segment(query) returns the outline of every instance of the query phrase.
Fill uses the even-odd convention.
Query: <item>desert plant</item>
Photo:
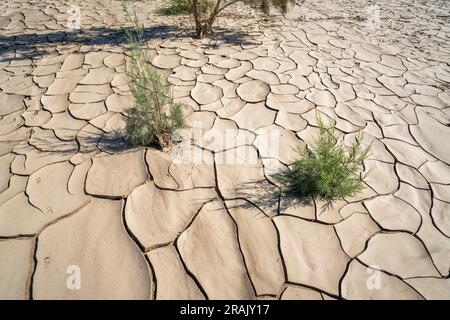
[[[211,30],[213,24],[220,13],[226,8],[238,2],[244,2],[254,7],[258,6],[264,13],[268,13],[270,6],[277,8],[284,13],[287,11],[289,3],[295,4],[295,0],[188,0],[192,3],[191,9],[195,24],[197,38],[204,38]]]
[[[364,186],[363,182],[366,176],[360,173],[364,159],[367,157],[371,146],[362,147],[362,134],[358,134],[354,143],[348,147],[344,146],[342,142],[339,142],[334,123],[326,126],[319,115],[317,119],[319,127],[319,136],[309,147],[302,149],[297,148],[299,159],[295,161],[289,169],[273,176],[281,184],[281,194],[288,196],[293,196],[299,200],[303,205],[309,205],[315,200],[320,200],[325,201],[325,205],[330,205],[333,201],[347,197],[353,196],[362,190]]]
[[[191,9],[192,5],[191,0],[167,0],[170,6],[165,8],[160,9],[160,14],[165,15],[187,15],[191,13]]]
[[[130,89],[136,101],[135,106],[127,110],[126,115],[126,135],[129,142],[134,145],[142,145],[147,146],[156,144],[164,150],[170,148],[171,144],[171,135],[176,129],[184,127],[185,123],[181,104],[174,102],[173,94],[168,83],[150,63],[151,59],[149,52],[143,47],[144,31],[143,27],[139,22],[136,12],[131,13],[124,2],[124,9],[128,17],[133,24],[132,28],[124,29],[131,51],[130,62],[127,68],[127,72],[131,79]]]

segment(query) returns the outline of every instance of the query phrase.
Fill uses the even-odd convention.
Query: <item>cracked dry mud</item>
[[[169,155],[147,148],[128,149],[123,139],[124,113],[134,104],[125,70],[129,54],[121,29],[126,20],[119,1],[99,0],[71,1],[80,6],[82,31],[69,31],[66,26],[68,15],[65,0],[3,0],[0,9],[0,299],[103,299],[450,299],[450,34],[448,1],[379,0],[381,23],[379,28],[369,29],[365,20],[368,2],[308,0],[284,17],[275,14],[266,20],[244,7],[230,8],[219,20],[214,37],[202,41],[191,39],[189,18],[159,17],[155,12],[162,1],[136,1],[137,11],[145,26],[153,65],[169,78],[177,100],[184,103],[189,126],[200,133],[183,152],[200,154],[204,162],[195,165],[173,161]],[[317,135],[316,111],[335,122],[344,142],[350,144],[361,131],[367,144],[372,142],[372,153],[363,166],[369,174],[365,190],[353,198],[343,199],[323,212],[321,202],[306,208],[272,196],[270,192],[278,188],[270,175],[272,166],[286,167],[293,161],[292,145],[304,146]],[[281,152],[273,159],[261,140],[275,128],[279,134]],[[81,267],[81,290],[68,290],[66,284],[68,265]],[[380,288],[371,290],[367,283],[374,270],[379,268]],[[224,146],[212,132],[231,132],[232,145]],[[250,164],[243,161],[231,164],[225,159],[239,159],[242,153],[255,160]]]

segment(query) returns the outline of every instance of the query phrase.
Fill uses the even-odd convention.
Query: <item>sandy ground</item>
[[[177,101],[182,102],[189,126],[179,147],[166,154],[151,148],[129,148],[123,140],[124,114],[134,103],[126,73],[127,45],[120,28],[126,24],[120,2],[105,0],[71,1],[80,8],[81,30],[70,30],[76,11],[68,12],[66,1],[3,0],[0,4],[0,299],[414,299],[450,299],[450,34],[448,1],[378,1],[375,7],[370,2],[307,0],[284,17],[276,13],[267,19],[248,7],[232,7],[218,21],[214,35],[202,41],[192,39],[190,18],[161,17],[155,11],[162,1],[137,1],[136,10],[144,23],[153,65],[169,78]],[[289,165],[296,158],[292,146],[303,147],[317,135],[316,111],[327,121],[334,121],[344,143],[351,144],[359,132],[364,133],[364,144],[372,143],[372,153],[363,166],[368,175],[366,187],[358,196],[337,201],[332,208],[323,209],[321,202],[307,208],[275,195],[278,187],[270,174]]]

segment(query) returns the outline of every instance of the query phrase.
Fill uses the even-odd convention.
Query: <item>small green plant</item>
[[[168,83],[157,71],[150,63],[151,59],[149,52],[143,47],[144,31],[143,27],[139,22],[136,12],[131,13],[124,2],[122,2],[124,9],[128,17],[133,22],[133,28],[129,29],[124,29],[131,51],[130,62],[127,69],[127,72],[131,79],[130,89],[136,101],[136,105],[127,110],[126,119],[126,135],[129,142],[134,145],[157,145],[166,151],[171,145],[171,135],[176,129],[185,127],[185,122],[181,104],[174,102],[173,94]]]
[[[334,125],[325,125],[318,114],[317,119],[319,127],[319,136],[310,146],[302,150],[297,148],[299,159],[295,161],[290,169],[274,176],[281,186],[281,193],[287,196],[292,196],[296,198],[304,205],[309,205],[315,200],[320,200],[325,201],[326,206],[331,205],[333,201],[347,197],[353,196],[362,190],[364,186],[365,175],[360,173],[364,159],[366,159],[370,149],[370,145],[366,147],[362,147],[362,140],[363,136],[359,133],[354,144],[349,147],[344,146],[338,139]]]
[[[191,7],[192,5],[191,0],[168,0],[170,6],[165,8],[160,9],[160,14],[163,15],[169,16],[170,15],[189,15],[191,12]]]

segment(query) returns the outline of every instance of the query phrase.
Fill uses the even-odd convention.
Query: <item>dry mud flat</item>
[[[145,27],[153,65],[167,75],[178,101],[184,102],[191,140],[179,153],[200,155],[200,163],[176,161],[171,156],[152,149],[129,149],[123,141],[124,111],[134,104],[125,70],[128,49],[120,30],[126,19],[118,1],[74,1],[80,6],[82,31],[67,30],[68,8],[63,1],[3,1],[0,6],[0,299],[38,299],[264,299],[450,299],[450,125],[450,29],[447,22],[450,8],[448,1],[380,1],[378,9],[370,8],[375,26],[367,23],[367,6],[364,1],[356,9],[352,1],[307,1],[284,17],[276,16],[269,19],[239,17],[232,8],[218,23],[229,28],[226,33],[218,29],[213,39],[193,40],[187,32],[189,19],[160,17],[153,12],[160,1],[143,1],[136,4]],[[365,190],[355,198],[343,199],[322,213],[320,202],[311,207],[294,206],[285,199],[272,199],[271,191],[277,188],[270,174],[273,167],[283,168],[293,161],[292,145],[304,146],[317,134],[316,111],[335,122],[345,142],[351,143],[357,134],[363,131],[366,143],[372,142],[372,152],[364,167],[370,172]],[[280,144],[275,155],[267,147],[265,138],[274,132]],[[225,132],[232,137],[230,146],[218,138]],[[74,277],[78,272],[82,279],[78,290]]]

